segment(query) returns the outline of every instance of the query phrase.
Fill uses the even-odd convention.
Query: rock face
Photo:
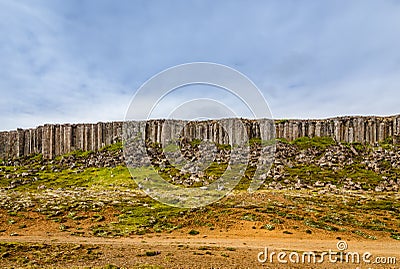
[[[17,129],[16,131],[0,132],[0,158],[9,158],[26,156],[32,154],[42,154],[46,158],[51,158],[71,152],[75,150],[80,150],[87,151],[91,150],[95,151],[103,147],[114,143],[121,140],[122,132],[122,122],[112,122],[108,123],[86,124],[58,124],[41,126],[34,129]]]
[[[327,192],[339,194],[347,191],[361,193],[366,191],[383,192],[400,192],[400,147],[386,144],[375,146],[355,144],[332,143],[323,147],[312,145],[305,146],[297,143],[282,142],[277,140],[274,158],[265,160],[273,164],[271,169],[261,171],[260,178],[263,182],[264,189],[281,190],[312,190],[322,194]],[[6,160],[0,163],[2,166],[15,167],[27,167],[27,170],[6,170],[0,167],[0,178],[4,176],[5,181],[9,182],[7,189],[14,189],[22,185],[30,184],[43,179],[40,175],[42,171],[54,173],[62,172],[73,173],[80,173],[89,168],[117,167],[127,165],[121,147],[114,147],[96,152],[90,152],[65,155],[55,159],[45,159],[34,157],[24,157]],[[208,160],[204,161],[201,146],[184,142],[181,146],[180,150],[184,159],[194,162],[198,161],[204,166],[191,165],[186,167],[170,165],[170,159],[166,157],[167,152],[162,152],[158,146],[148,147],[148,153],[151,160],[151,166],[166,180],[174,184],[184,186],[208,186],[226,172],[232,169],[227,164],[232,156],[230,147],[221,148],[217,151],[213,159],[215,166],[209,165]],[[251,158],[248,167],[248,172],[243,175],[243,181],[253,179],[252,168],[259,164],[259,159],[264,154],[259,154],[259,145],[254,145],[250,150]],[[144,155],[142,159],[135,160],[137,167],[145,167],[150,162],[144,162]],[[42,185],[38,185],[39,190],[46,187]],[[224,187],[221,183],[220,187]]]
[[[86,124],[64,124],[46,125],[31,129],[20,129],[13,131],[0,132],[0,158],[4,159],[42,153],[45,158],[51,158],[68,153],[75,150],[96,150],[121,140],[123,122],[110,122],[108,123]],[[387,117],[344,117],[319,120],[275,120],[275,126],[276,138],[284,138],[290,141],[300,137],[308,137],[325,136],[330,137],[339,142],[356,142],[373,144],[391,137],[396,145],[400,142],[400,115]],[[204,121],[199,124],[195,122],[186,125],[184,132],[185,136],[190,137],[207,136],[222,144],[226,143],[225,133],[215,121]],[[163,127],[163,120],[154,120],[147,123],[137,122],[138,126],[146,124],[146,135],[158,142],[162,141]],[[239,133],[234,133],[235,139],[239,140],[247,135],[249,138],[258,137],[263,130],[255,121],[245,120],[247,134]],[[274,128],[270,126],[266,129]]]
[[[392,191],[396,192],[400,190],[400,178],[398,178],[400,166],[400,149],[394,145],[384,149],[380,146],[372,146],[366,145],[355,148],[353,144],[334,143],[324,148],[320,148],[312,146],[303,149],[292,143],[283,143],[279,141],[276,145],[275,159],[272,168],[268,171],[267,176],[266,187],[270,189],[318,189],[323,193],[326,191],[338,193],[344,190],[356,191],[365,190],[373,190],[378,192],[385,191]]]

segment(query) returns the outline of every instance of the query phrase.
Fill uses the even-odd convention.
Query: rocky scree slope
[[[400,149],[389,142],[383,142],[374,146],[355,143],[337,143],[330,138],[325,137],[307,138],[303,137],[291,142],[283,140],[277,141],[275,155],[271,170],[261,176],[265,177],[264,189],[285,190],[315,189],[320,193],[330,192],[337,193],[344,191],[355,191],[398,192],[400,188]],[[0,177],[1,187],[11,189],[41,180],[40,172],[45,171],[55,174],[70,171],[81,173],[90,168],[120,168],[125,166],[121,143],[117,143],[95,152],[90,151],[86,152],[78,151],[49,160],[43,159],[41,155],[36,155],[0,161]],[[207,185],[218,178],[226,168],[229,160],[230,148],[220,144],[217,156],[205,173],[201,172],[198,177],[191,177],[171,166],[160,149],[154,146],[149,149],[152,164],[161,175],[168,175],[169,180],[176,184],[188,186],[196,186]],[[256,163],[259,156],[259,144],[255,143],[251,147],[251,154],[252,158],[239,187],[245,187],[254,173]],[[189,145],[183,145],[181,149],[184,156],[198,158],[197,143]],[[19,167],[27,167],[31,169],[19,169]]]

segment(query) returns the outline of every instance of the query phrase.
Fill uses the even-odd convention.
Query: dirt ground
[[[61,232],[49,222],[36,217],[37,225],[16,236],[0,234],[0,241],[2,248],[0,264],[1,268],[42,268],[46,267],[57,268],[114,268],[118,267],[127,268],[400,268],[400,242],[381,237],[376,240],[362,240],[351,234],[338,237],[336,233],[322,231],[314,234],[305,234],[292,229],[291,234],[276,230],[272,231],[257,229],[250,225],[246,226],[240,223],[228,230],[212,230],[205,228],[196,229],[200,233],[196,235],[190,235],[188,229],[177,230],[170,233],[158,233],[117,238],[104,238],[89,236],[71,236]],[[302,254],[306,251],[314,251],[317,255],[316,261],[321,261],[321,252],[338,251],[337,246],[338,241],[346,241],[348,248],[344,252],[358,252],[361,258],[365,252],[369,252],[373,255],[369,259],[372,263],[366,263],[361,260],[360,263],[347,262],[338,255],[334,255],[337,259],[336,263],[329,262],[329,257],[325,256],[323,263],[308,262],[306,257],[302,263]],[[273,252],[285,252],[288,263],[277,262],[277,255],[273,256],[273,261],[259,262],[258,257],[259,253],[264,251],[267,247],[269,255]],[[375,264],[378,257],[388,258],[395,256],[396,260],[387,261],[392,264]],[[297,252],[300,256],[299,263],[290,262],[288,256],[292,252]],[[264,255],[259,256],[263,259]]]
[[[370,229],[362,233],[354,233],[353,227],[339,227],[332,230],[316,227],[296,219],[310,207],[294,207],[290,202],[293,196],[286,197],[278,193],[263,192],[252,195],[241,193],[232,197],[233,204],[229,206],[229,198],[222,208],[215,205],[204,210],[185,214],[175,220],[183,224],[181,228],[161,231],[152,230],[143,234],[108,235],[103,237],[95,236],[92,227],[98,212],[85,211],[71,217],[64,217],[61,223],[58,218],[67,212],[57,211],[51,215],[38,212],[37,207],[28,207],[15,213],[11,210],[0,209],[0,268],[360,268],[400,268],[400,240],[395,240],[385,229],[398,227],[398,216],[393,215],[397,197],[390,207],[384,207],[371,213],[362,208],[348,213],[355,215],[360,223],[368,223],[368,219],[379,218],[386,221],[382,229]],[[261,203],[270,199],[281,205],[272,216],[277,216],[278,209],[291,208],[291,214],[287,214],[283,222],[272,229],[266,228],[268,213],[260,213],[259,209],[264,208]],[[117,223],[121,212],[114,207],[104,207],[101,212],[103,225]],[[18,200],[24,201],[28,196],[15,196],[9,204],[13,206],[18,205]],[[333,204],[325,201],[324,207],[319,209],[322,213],[330,208],[336,209]],[[338,250],[339,241],[348,248]],[[360,261],[352,260],[353,255],[359,255]],[[93,198],[79,196],[87,202]],[[13,197],[14,193],[10,192],[5,197]],[[370,254],[363,260],[365,253]],[[326,253],[332,252],[331,257]]]

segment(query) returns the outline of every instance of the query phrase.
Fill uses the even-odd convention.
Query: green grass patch
[[[388,137],[382,141],[379,142],[379,145],[384,149],[389,150],[393,148],[393,137],[389,136],[391,137]]]
[[[241,220],[251,221],[253,222],[259,220],[260,218],[259,216],[252,213],[246,213],[242,215]]]
[[[329,137],[315,137],[311,138],[307,137],[300,137],[302,138],[298,138],[291,142],[291,144],[293,144],[297,146],[301,149],[305,149],[313,147],[321,150],[325,150],[328,147],[336,144],[336,143],[333,138]]]
[[[16,187],[15,189],[21,191],[37,191],[38,187],[43,185],[47,188],[52,188],[56,189],[60,188],[67,189],[75,189],[76,187],[93,188],[127,188],[134,189],[137,187],[136,183],[132,179],[128,169],[123,166],[118,166],[114,168],[88,168],[80,172],[74,169],[67,169],[56,172],[52,172],[51,170],[47,170],[38,172],[38,180],[33,182]]]
[[[396,240],[400,240],[400,233],[391,233],[391,236],[390,237]]]
[[[262,226],[261,229],[265,229],[271,231],[275,229],[275,226],[271,224],[266,224]]]
[[[285,167],[285,172],[287,172],[287,178],[292,181],[297,181],[298,178],[303,182],[310,184],[317,182],[315,181],[326,182],[331,182],[339,187],[343,186],[346,178],[351,178],[355,182],[361,182],[361,188],[366,190],[373,189],[380,183],[382,179],[382,175],[374,171],[366,169],[364,166],[358,163],[353,163],[355,164],[347,165],[340,169],[336,169],[324,168],[314,164],[299,164],[292,167]]]
[[[123,143],[121,142],[117,142],[103,147],[98,151],[106,151],[115,152],[119,151],[123,149]]]
[[[176,152],[180,150],[180,147],[178,145],[171,143],[169,144],[163,148],[163,151],[166,152]]]
[[[165,205],[155,201],[148,197],[147,197],[140,200],[137,204],[127,203],[122,203],[115,206],[122,213],[118,215],[118,223],[113,223],[108,226],[94,226],[95,230],[99,230],[99,227],[101,231],[98,231],[98,235],[111,235],[142,234],[153,232],[171,231],[182,227],[172,221],[179,216],[181,215],[182,209]]]
[[[351,232],[362,237],[366,239],[376,240],[377,238],[374,236],[368,234],[362,231],[358,230],[354,230]]]
[[[339,231],[339,228],[338,228],[334,226],[329,225],[320,220],[318,221],[316,221],[312,219],[306,219],[304,222],[305,225],[314,228],[323,229],[329,231]]]
[[[289,121],[288,119],[279,119],[281,120],[277,120],[276,119],[275,124],[283,124]]]

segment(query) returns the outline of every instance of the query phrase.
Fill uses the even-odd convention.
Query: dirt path
[[[277,250],[318,251],[322,251],[330,249],[337,250],[337,244],[339,240],[322,238],[313,239],[309,238],[294,238],[284,237],[277,235],[272,235],[268,237],[256,237],[252,236],[246,237],[209,235],[205,236],[184,236],[177,234],[158,234],[156,235],[151,235],[121,238],[104,238],[94,237],[64,236],[49,236],[45,237],[39,236],[22,236],[16,237],[4,236],[0,237],[0,242],[42,243],[49,244],[63,243],[78,244],[125,246],[133,245],[172,245],[187,244],[195,246],[200,245],[212,245],[218,247],[248,248],[261,250],[265,247]],[[350,238],[350,240],[344,240],[348,245],[348,250],[352,250],[362,252],[372,252],[376,254],[387,255],[396,255],[400,254],[400,244],[398,241],[376,240],[358,241]]]
[[[52,246],[73,244],[72,249],[87,248],[95,249],[97,254],[96,259],[81,261],[56,261],[51,265],[66,268],[72,266],[97,266],[101,267],[110,264],[122,267],[133,268],[140,265],[157,265],[163,268],[358,268],[400,268],[400,243],[394,240],[390,241],[386,239],[374,240],[359,240],[350,237],[342,239],[349,245],[347,251],[362,253],[368,252],[372,253],[371,263],[351,263],[342,262],[330,263],[327,255],[323,264],[305,263],[301,263],[301,254],[306,251],[312,251],[317,253],[317,262],[321,252],[330,250],[337,251],[338,239],[328,234],[315,235],[309,236],[283,235],[278,232],[270,232],[267,236],[263,234],[255,235],[243,234],[243,231],[232,231],[222,234],[214,231],[202,232],[198,235],[193,236],[179,232],[175,232],[168,234],[154,234],[121,238],[110,238],[88,237],[66,236],[62,234],[19,236],[15,237],[5,236],[0,237],[0,242],[17,242],[30,245],[39,244],[44,244]],[[259,262],[256,256],[267,247],[270,255],[272,251],[278,252],[283,251],[288,254],[295,251],[300,254],[300,263],[279,264],[275,255],[272,264],[268,261],[264,263]],[[384,265],[373,264],[375,257],[396,257],[396,264]],[[0,263],[4,267],[13,265],[2,259]]]

